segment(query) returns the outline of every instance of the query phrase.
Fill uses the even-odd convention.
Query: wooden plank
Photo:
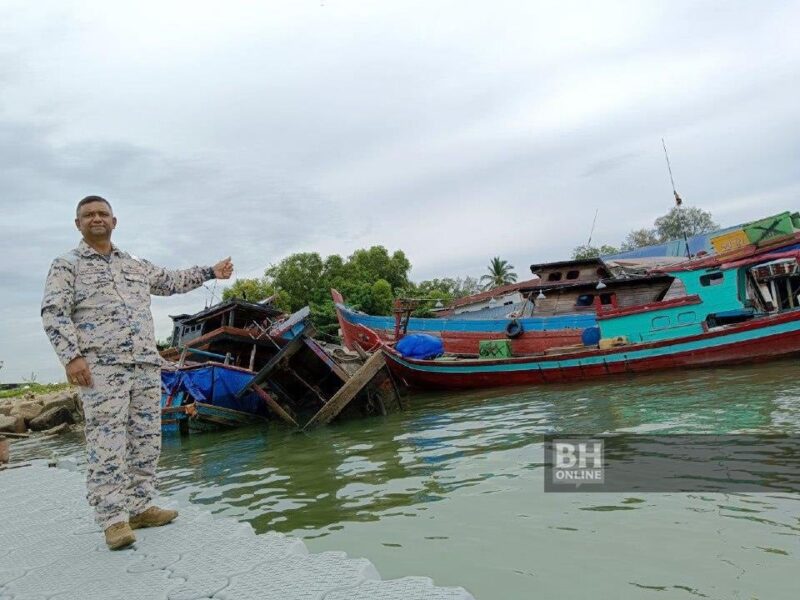
[[[257,349],[258,345],[254,344],[253,345],[250,356],[249,365],[249,370],[253,371]]]
[[[386,364],[382,352],[375,352],[369,359],[337,392],[304,427],[304,430],[317,425],[327,424],[341,412],[347,405],[372,379]]]
[[[206,403],[199,402],[195,402],[196,407],[199,415],[202,409],[206,409],[220,414],[221,415],[230,415],[230,417],[234,419],[260,421],[266,421],[265,417],[247,412]]]
[[[259,386],[255,386],[254,389],[256,392],[274,413],[284,421],[298,429],[299,426],[295,420],[279,405],[275,399],[262,388]]]
[[[347,381],[350,378],[347,372],[337,363],[327,353],[316,341],[311,338],[305,338],[305,343],[339,378],[343,382]]]
[[[322,395],[320,389],[317,387],[312,385],[304,379],[293,369],[289,369],[288,372],[297,381],[309,391],[317,397],[321,404],[325,404],[328,400]]]
[[[363,348],[358,342],[353,342],[354,349],[362,360],[367,361],[369,357],[367,353]]]
[[[299,335],[293,339],[287,344],[281,348],[279,352],[258,372],[250,383],[242,388],[237,394],[236,398],[241,398],[251,387],[256,388],[270,377],[271,372],[284,360],[292,356],[298,351],[305,346],[303,341],[304,335]]]

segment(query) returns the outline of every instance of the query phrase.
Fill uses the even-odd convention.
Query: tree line
[[[295,253],[268,267],[261,278],[240,279],[223,291],[223,301],[238,297],[255,303],[274,296],[273,304],[288,313],[309,305],[312,319],[318,331],[324,335],[335,335],[338,325],[330,289],[335,288],[341,292],[349,305],[368,314],[390,315],[395,297],[420,298],[428,299],[420,306],[419,314],[426,315],[439,302],[446,304],[455,299],[481,291],[477,281],[471,277],[434,279],[413,283],[409,278],[411,264],[402,249],[391,253],[383,246],[373,246],[366,249],[358,249],[345,259],[335,254],[324,258],[316,252]]]

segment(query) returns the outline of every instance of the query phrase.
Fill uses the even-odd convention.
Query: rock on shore
[[[0,399],[0,433],[23,434],[29,429],[35,431],[49,430],[63,424],[74,424],[83,420],[82,408],[76,388],[71,387],[46,394],[36,395],[30,393],[20,397]],[[65,431],[64,427],[57,431]]]

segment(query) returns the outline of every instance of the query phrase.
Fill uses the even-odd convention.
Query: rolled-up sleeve
[[[53,261],[46,280],[41,312],[44,329],[55,351],[63,365],[67,365],[71,361],[81,355],[76,329],[72,319],[72,314],[74,306],[74,295],[75,273],[74,267],[66,260],[60,258]]]
[[[150,290],[153,295],[164,296],[191,291],[199,287],[205,282],[214,278],[212,268],[198,266],[180,270],[170,270],[154,265],[148,261],[140,259],[140,263],[147,273],[150,284]]]

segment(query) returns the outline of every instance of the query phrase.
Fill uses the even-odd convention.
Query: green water
[[[161,490],[186,501],[204,505],[214,512],[250,522],[259,532],[277,530],[304,538],[311,551],[335,549],[371,559],[385,578],[425,574],[441,585],[463,585],[479,599],[583,598],[645,598],[794,599],[800,595],[796,576],[800,551],[800,496],[791,493],[747,494],[674,493],[670,494],[544,494],[542,434],[550,432],[731,433],[800,432],[800,366],[793,360],[757,366],[671,373],[609,381],[593,385],[564,385],[451,394],[412,395],[410,409],[402,414],[337,425],[306,434],[251,429],[165,440],[161,466]],[[12,447],[16,459],[82,452],[80,435],[68,439],[17,443]]]

